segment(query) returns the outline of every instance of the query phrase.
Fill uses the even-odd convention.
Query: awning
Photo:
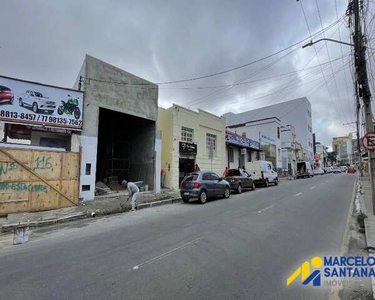
[[[8,133],[8,137],[13,139],[30,140],[31,138],[31,133],[32,131],[43,132],[47,132],[66,135],[72,133],[72,131],[64,129],[56,128],[49,128],[33,126],[30,126],[18,124],[6,124]]]

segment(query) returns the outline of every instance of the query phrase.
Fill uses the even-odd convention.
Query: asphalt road
[[[0,250],[0,299],[7,299],[168,299],[328,299],[330,289],[304,286],[298,281],[287,287],[286,279],[300,264],[316,255],[334,255],[339,253],[352,194],[355,174],[328,174],[312,178],[287,182],[275,187],[261,188],[238,195],[232,195],[230,199],[217,199],[202,205],[194,203],[169,205],[105,218],[88,220],[53,228],[40,229],[32,233],[29,243]]]

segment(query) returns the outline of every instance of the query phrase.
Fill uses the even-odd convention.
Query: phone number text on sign
[[[58,117],[49,116],[32,114],[33,113],[23,113],[13,112],[2,110],[0,110],[0,118],[3,118],[22,121],[33,121],[40,122],[53,125],[68,125],[72,127],[81,127],[82,123],[82,121],[73,119]]]

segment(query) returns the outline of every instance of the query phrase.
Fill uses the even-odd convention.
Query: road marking
[[[294,197],[298,196],[302,194],[302,192],[299,193],[295,195],[294,196]]]
[[[269,206],[263,209],[258,211],[258,213],[260,213],[274,206],[272,205]]]
[[[133,267],[131,270],[137,270],[142,267],[147,265],[158,261],[172,254],[172,253],[187,247],[188,246],[196,243],[200,240],[204,238],[202,237],[200,237],[196,239],[186,243],[180,246],[166,252],[147,261]],[[129,269],[128,271],[130,271]]]
[[[313,186],[309,189],[314,189],[316,187],[314,186]]]

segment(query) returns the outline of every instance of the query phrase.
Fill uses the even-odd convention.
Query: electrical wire
[[[296,42],[289,46],[277,51],[273,53],[258,59],[239,66],[218,72],[206,75],[183,79],[171,81],[162,82],[146,84],[136,84],[139,85],[163,85],[194,81],[209,78],[220,75],[232,72],[246,67],[268,59],[301,44],[311,38],[311,36],[303,39],[297,42]],[[344,19],[345,15],[342,16],[342,17],[329,25],[322,30],[320,30],[312,35],[315,37],[321,35],[325,31],[329,30]],[[83,79],[91,80],[106,83],[111,83],[122,84],[126,85],[130,83],[122,82],[109,81],[92,78],[82,76]]]
[[[344,124],[344,122],[337,110],[334,100],[331,93],[326,79],[325,78],[326,86],[327,90],[330,97],[333,105],[340,120],[341,120],[342,124]],[[310,28],[306,15],[303,5],[302,0],[299,1],[299,2],[304,16],[308,31],[309,31],[311,37],[311,32]],[[316,49],[315,45],[313,45],[315,53],[316,53],[318,62],[320,66],[320,61],[319,56]],[[325,76],[325,75],[322,69],[321,69],[323,76],[324,78]],[[344,118],[345,120],[345,116],[343,116]],[[346,123],[348,123],[347,121]]]
[[[275,60],[263,67],[235,81],[235,83],[239,83],[261,73],[270,68],[274,65],[280,62],[280,61],[296,51],[297,51],[297,48],[290,51],[281,57]],[[205,96],[199,98],[191,102],[188,102],[190,108],[191,107],[199,103],[219,94],[228,90],[232,88],[232,86],[230,86],[230,87],[222,89],[223,90],[216,91]]]
[[[349,88],[347,78],[346,69],[345,67],[344,71],[344,75],[347,98],[348,106],[350,109],[350,105]],[[337,0],[335,0],[335,9],[336,17],[338,17],[338,13]],[[341,35],[340,27],[338,24],[338,32],[340,42],[342,40]],[[340,49],[342,56],[343,54],[343,47],[341,43],[340,45]],[[344,59],[343,57],[342,60],[343,65],[345,64]]]
[[[297,74],[294,79],[293,79],[288,83],[283,86],[279,91],[277,95],[278,96],[283,92],[296,81],[300,79],[299,74],[301,73],[297,73]],[[302,69],[303,70],[312,62],[315,57],[319,58],[318,57],[318,53],[323,49],[324,45],[320,47],[318,51],[317,52],[315,48],[315,53],[307,63]],[[277,99],[277,97],[274,97],[264,106],[268,106]],[[319,62],[318,67],[319,65],[321,72],[323,69],[322,64],[318,61]],[[286,95],[284,95],[284,96],[280,102],[284,102],[283,101],[286,97]],[[337,32],[337,28],[332,34],[332,36]],[[255,116],[252,117],[256,118],[257,117],[257,113]],[[286,94],[289,95],[290,93]]]

